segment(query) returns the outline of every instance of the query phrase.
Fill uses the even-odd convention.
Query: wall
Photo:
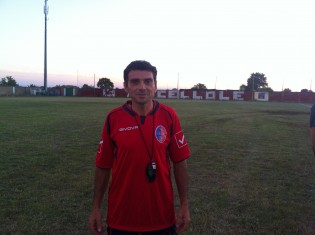
[[[183,99],[206,100],[218,100],[223,101],[227,100],[242,101],[251,101],[253,100],[260,101],[294,102],[307,103],[315,103],[315,93],[311,92],[247,92],[235,90],[216,90],[212,89],[204,90],[183,89],[179,90],[158,90],[156,94],[156,98],[161,99]],[[103,96],[110,97],[127,97],[127,94],[124,89],[115,89],[111,91],[106,91],[103,89],[98,88],[92,89],[82,89],[72,86],[62,86],[60,87],[48,88],[48,95],[53,96],[63,96],[67,95],[65,91],[71,88],[73,89],[73,96],[80,96],[103,97]],[[19,87],[4,87],[0,86],[0,96],[16,96],[39,95],[41,94],[41,88]]]
[[[0,96],[10,96],[14,95],[21,96],[31,95],[31,88],[29,87],[12,87],[0,86]]]

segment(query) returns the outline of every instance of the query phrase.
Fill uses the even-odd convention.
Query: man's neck
[[[153,108],[153,101],[150,101],[150,102],[143,104],[141,104],[133,102],[131,104],[132,110],[135,112],[140,116],[144,116],[148,115]]]

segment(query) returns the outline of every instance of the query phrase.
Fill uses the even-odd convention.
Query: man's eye
[[[130,80],[131,83],[135,85],[138,84],[139,84],[139,80],[138,79],[137,79]]]
[[[145,84],[150,84],[154,81],[151,79],[145,79],[144,83],[145,81]]]

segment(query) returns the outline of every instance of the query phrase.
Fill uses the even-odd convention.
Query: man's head
[[[157,82],[156,80],[157,78],[157,71],[156,67],[153,66],[148,62],[144,60],[137,60],[132,62],[125,68],[124,73],[124,83],[127,84],[128,84],[128,78],[129,72],[133,70],[148,71],[152,72],[155,84],[156,86]]]
[[[152,100],[155,96],[157,90],[156,81],[157,72],[156,68],[146,61],[133,61],[128,65],[124,71],[124,86],[125,90],[129,95],[134,104],[144,105],[152,103]]]

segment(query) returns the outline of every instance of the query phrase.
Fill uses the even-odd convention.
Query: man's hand
[[[93,209],[90,215],[89,220],[89,225],[91,232],[95,235],[99,235],[103,233],[104,231],[104,229],[102,225],[102,216],[101,209]]]
[[[188,206],[181,206],[178,210],[176,218],[176,221],[177,233],[180,234],[184,233],[189,227],[190,223],[190,214]]]

